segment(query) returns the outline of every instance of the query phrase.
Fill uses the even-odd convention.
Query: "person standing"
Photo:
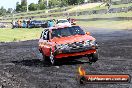
[[[16,28],[15,27],[15,22],[16,21],[12,20],[12,29]]]
[[[53,19],[53,26],[56,26],[56,21],[57,20]]]
[[[31,17],[27,22],[27,28],[29,28],[29,25],[31,21]]]
[[[48,23],[48,27],[53,27],[54,26],[54,22],[51,20],[49,20]]]
[[[21,23],[19,18],[18,20],[18,28],[20,28]]]

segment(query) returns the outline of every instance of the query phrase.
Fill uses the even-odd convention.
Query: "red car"
[[[39,41],[39,50],[40,52],[43,56],[43,60],[45,61],[49,61],[52,65],[56,64],[56,61],[64,57],[79,56],[87,56],[90,62],[96,62],[98,59],[98,54],[97,50],[98,46],[95,40],[97,40],[93,37],[89,35],[91,34],[88,32],[85,33],[79,26],[72,26],[70,27],[54,27],[47,29],[43,30]]]

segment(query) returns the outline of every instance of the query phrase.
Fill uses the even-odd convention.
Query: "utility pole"
[[[27,1],[27,13],[28,11],[28,0]]]
[[[47,0],[47,9],[49,6],[49,0]]]

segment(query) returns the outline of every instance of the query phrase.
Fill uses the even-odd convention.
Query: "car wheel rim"
[[[54,63],[54,57],[51,51],[50,60],[53,65]]]

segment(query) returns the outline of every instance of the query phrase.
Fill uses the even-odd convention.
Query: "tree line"
[[[8,8],[7,10],[2,6],[0,9],[0,16],[2,16],[12,13],[13,9],[12,8]]]
[[[37,4],[33,3],[29,4],[28,7],[29,12],[30,11],[41,10],[53,8],[58,7],[63,7],[71,5],[76,5],[85,3],[85,1],[90,2],[99,2],[100,1],[105,2],[109,2],[112,0],[48,0],[49,2],[48,3],[48,7],[47,4],[47,0],[38,0],[38,3]],[[27,8],[27,2],[20,2],[22,3],[17,2],[16,5],[16,9],[13,10],[12,8],[8,8],[7,10],[3,7],[0,8],[0,16],[2,16],[16,12],[18,13],[19,12],[26,12]]]
[[[48,3],[48,7],[47,5],[47,0],[38,0],[38,3],[37,4],[33,3],[31,3],[28,7],[29,11],[42,10],[46,9],[49,8],[48,9],[56,7],[63,7],[71,5],[76,5],[81,4],[86,2],[84,1],[92,2],[105,1],[106,2],[107,1],[111,1],[109,0],[48,0],[49,2]],[[19,12],[19,11],[22,12],[26,11],[27,7],[26,9],[27,6],[27,3],[26,2],[22,2],[20,5],[19,2],[17,2],[16,7],[16,11]]]

